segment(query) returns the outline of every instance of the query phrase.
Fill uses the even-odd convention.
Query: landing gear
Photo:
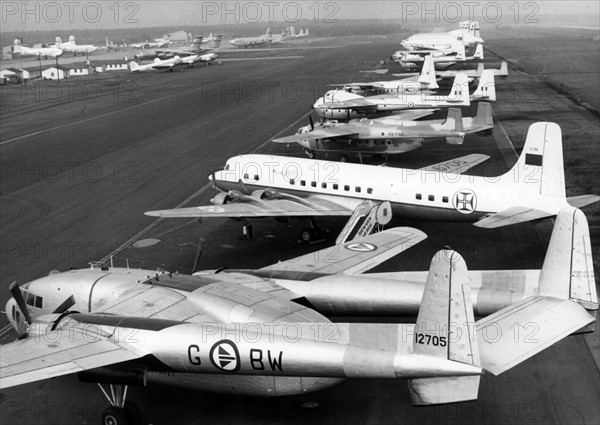
[[[339,162],[349,162],[349,158],[348,155],[344,154],[341,154],[338,159]]]
[[[307,156],[310,159],[314,159],[315,157],[315,152],[307,148],[305,148],[304,151]]]
[[[322,234],[320,229],[316,225],[312,218],[307,218],[309,219],[305,219],[304,227],[301,233],[301,241],[299,242],[306,243],[313,243],[317,241],[322,239]]]
[[[135,404],[130,402],[125,402],[128,386],[126,385],[110,384],[110,397],[100,383],[97,384],[111,405],[102,412],[102,425],[135,425],[141,423],[141,415],[139,410]]]

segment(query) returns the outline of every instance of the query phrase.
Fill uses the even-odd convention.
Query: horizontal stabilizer
[[[478,399],[480,376],[460,376],[458,377],[442,377],[413,379],[409,380],[409,388],[412,404],[418,406],[459,402],[474,400]]]
[[[592,195],[581,195],[577,196],[567,197],[567,202],[573,207],[577,208],[581,208],[599,201],[600,200],[600,196]]]
[[[450,174],[461,174],[490,158],[488,155],[480,154],[472,154],[428,166],[420,169],[422,171],[431,171]]]
[[[514,206],[499,212],[487,216],[474,223],[475,226],[483,228],[496,228],[530,221],[544,218],[556,215],[557,211],[549,211],[520,206]]]
[[[482,367],[495,375],[502,373],[540,352],[574,332],[587,325],[595,320],[580,304],[570,301],[551,297],[533,296],[503,309],[481,320],[476,323],[476,331],[481,363]]]

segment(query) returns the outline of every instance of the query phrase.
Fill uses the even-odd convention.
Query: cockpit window
[[[43,297],[35,295],[27,291],[23,291],[23,294],[27,305],[33,306],[37,308],[43,308]]]

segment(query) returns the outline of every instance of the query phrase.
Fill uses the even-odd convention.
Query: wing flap
[[[472,154],[435,164],[419,169],[425,171],[431,171],[449,174],[461,174],[478,165],[490,158],[488,155],[480,154]]]
[[[475,323],[482,367],[496,375],[505,371],[526,360],[595,320],[579,303],[557,298],[540,296],[533,296],[503,309]]]
[[[349,131],[343,130],[339,128],[332,127],[330,128],[316,129],[312,131],[306,133],[298,134],[272,139],[272,142],[279,143],[297,143],[306,140],[326,139],[330,138],[341,137],[356,137],[359,135],[354,131]]]
[[[390,229],[342,244],[338,245],[262,268],[263,271],[287,271],[314,272],[332,274],[341,273],[347,275],[361,274],[375,267],[390,258],[417,244],[427,238],[426,234],[419,230],[407,227],[400,227]]]
[[[309,198],[302,201],[302,203],[290,200],[281,199],[262,201],[258,203],[244,202],[228,204],[175,209],[169,210],[149,211],[144,214],[151,216],[170,218],[199,217],[243,218],[248,217],[280,217],[287,216],[292,217],[296,216],[300,217],[313,216],[350,216],[352,211],[342,206],[322,200],[312,200]]]

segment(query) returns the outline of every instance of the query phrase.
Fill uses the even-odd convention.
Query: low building
[[[98,72],[122,71],[129,71],[129,64],[127,60],[123,59],[117,59],[115,60],[105,60],[101,62],[99,61],[95,61],[96,63],[94,66],[95,71]]]
[[[54,65],[46,68],[42,70],[42,79],[46,80],[50,80],[65,79],[70,77],[70,69],[62,65]]]
[[[5,78],[6,82],[10,82],[19,83],[28,81],[30,78],[30,72],[24,69],[12,68],[5,68],[0,71],[0,78]]]
[[[81,62],[66,64],[62,65],[69,70],[69,76],[82,76],[91,75],[95,71],[93,66],[88,62]]]

